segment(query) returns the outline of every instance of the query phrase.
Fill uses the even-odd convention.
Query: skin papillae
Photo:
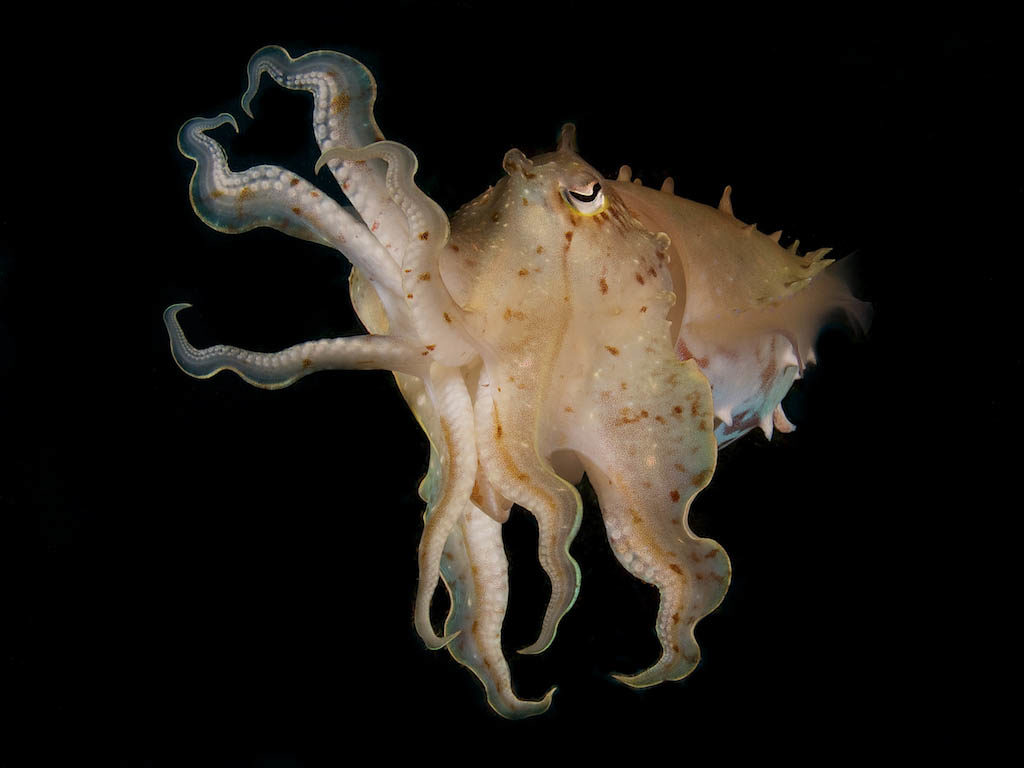
[[[792,430],[779,402],[813,356],[813,342],[826,316],[839,309],[865,328],[870,307],[854,298],[822,250],[803,255],[733,217],[728,187],[717,208],[674,197],[670,179],[657,191],[632,183],[626,166],[614,180],[604,178],[577,154],[574,126],[564,126],[555,152],[528,159],[516,149],[506,153],[503,179],[449,218],[413,181],[418,161],[407,147],[384,139],[372,114],[376,83],[362,64],[342,54],[319,50],[296,59],[273,45],[252,56],[242,107],[248,113],[264,73],[282,86],[313,94],[313,132],[322,153],[316,170],[327,165],[352,207],[344,207],[297,174],[269,164],[234,172],[222,147],[206,132],[235,119],[229,115],[187,121],[177,137],[181,152],[196,162],[189,190],[194,211],[213,229],[233,234],[264,226],[336,249],[351,261],[350,295],[367,335],[306,342],[275,353],[257,353],[223,345],[198,349],[189,344],[176,319],[185,304],[169,306],[164,315],[174,359],[185,373],[201,379],[229,369],[260,388],[281,388],[316,370],[383,369],[393,371],[401,392],[430,441],[429,470],[419,489],[425,503],[414,626],[429,649],[445,648],[482,681],[489,704],[503,717],[518,718],[545,712],[555,689],[536,702],[516,697],[500,639],[510,584],[501,527],[514,503],[533,513],[539,528],[539,559],[552,588],[538,638],[522,653],[539,653],[547,648],[580,589],[580,570],[568,550],[581,521],[581,500],[575,486],[586,472],[597,494],[612,551],[627,571],[658,589],[660,604],[655,627],[662,654],[649,669],[616,678],[636,688],[685,677],[699,661],[693,627],[723,600],[731,575],[729,559],[717,542],[696,536],[687,525],[688,506],[713,475],[719,447],[755,428]],[[429,608],[440,578],[450,593],[451,609],[441,632],[431,624]]]

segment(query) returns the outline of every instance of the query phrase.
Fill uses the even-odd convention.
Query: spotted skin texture
[[[757,426],[792,430],[779,403],[812,355],[812,343],[824,316],[838,306],[863,322],[866,312],[818,253],[802,256],[733,217],[728,191],[716,209],[676,198],[668,181],[659,192],[632,183],[627,168],[608,180],[578,156],[573,125],[563,128],[556,151],[530,159],[514,148],[503,158],[504,178],[449,218],[413,181],[418,162],[409,148],[385,139],[372,116],[376,85],[363,65],[342,54],[319,50],[296,59],[273,45],[254,54],[242,105],[247,114],[264,73],[284,87],[313,94],[313,131],[322,153],[317,169],[327,166],[353,208],[341,206],[300,176],[272,165],[233,172],[224,151],[206,132],[235,119],[229,115],[189,120],[179,132],[179,149],[196,163],[189,194],[198,217],[220,232],[239,233],[262,226],[335,248],[351,261],[350,295],[367,335],[309,342],[275,353],[256,353],[224,345],[196,350],[176,321],[185,304],[171,305],[164,314],[174,359],[187,374],[202,379],[230,369],[255,386],[278,389],[318,370],[379,368],[393,371],[401,393],[430,441],[429,470],[419,490],[425,506],[414,622],[428,648],[445,648],[482,681],[490,707],[506,718],[520,718],[545,712],[555,691],[534,702],[517,697],[500,638],[510,587],[501,529],[514,503],[528,510],[538,521],[538,557],[551,585],[546,610],[534,642],[520,652],[537,653],[547,649],[580,590],[580,567],[568,551],[582,518],[578,484],[586,473],[597,494],[612,551],[628,572],[659,590],[660,604],[655,626],[662,653],[649,669],[615,677],[629,686],[644,687],[689,675],[700,659],[693,629],[724,599],[732,571],[722,546],[692,533],[686,520],[691,502],[713,477],[719,447]],[[451,609],[442,629],[432,625],[429,608],[440,578],[450,593]]]

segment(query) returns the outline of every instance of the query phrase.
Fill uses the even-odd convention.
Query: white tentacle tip
[[[441,650],[449,645],[464,631],[460,629],[448,635],[442,637],[432,633],[428,635],[421,633],[421,637],[426,647],[430,650]]]
[[[164,312],[163,316],[165,323],[175,320],[178,313],[183,310],[193,306],[189,303],[176,303],[167,307]]]
[[[444,648],[451,644],[454,640],[460,636],[463,630],[460,629],[456,631],[449,635],[440,638],[440,645],[437,646],[436,651]]]

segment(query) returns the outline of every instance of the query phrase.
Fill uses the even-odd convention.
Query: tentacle
[[[580,572],[578,565],[569,553],[569,547],[579,528],[582,508],[581,498],[575,488],[556,474],[537,454],[535,443],[523,440],[522,435],[510,433],[510,425],[520,420],[512,416],[504,426],[489,390],[490,382],[486,374],[482,372],[475,400],[475,411],[479,458],[481,465],[494,488],[505,497],[530,511],[537,519],[539,535],[539,560],[551,583],[551,593],[538,639],[519,653],[539,653],[546,649],[554,639],[559,621],[570,610],[579,592]]]
[[[356,160],[383,158],[387,163],[386,185],[388,193],[402,211],[408,222],[412,235],[401,264],[402,287],[420,337],[427,344],[435,344],[434,358],[445,365],[460,366],[472,361],[478,354],[465,332],[461,309],[454,302],[440,278],[439,255],[449,237],[449,223],[444,211],[415,185],[413,178],[417,169],[417,160],[412,151],[403,145],[393,142],[382,141],[358,150],[337,148],[326,151],[317,164],[317,169],[333,158]]]
[[[445,546],[443,572],[445,581],[450,590],[452,606],[445,628],[448,636],[459,635],[447,647],[457,661],[470,669],[483,683],[489,705],[504,718],[517,719],[540,714],[548,709],[556,688],[552,688],[540,701],[519,700],[512,688],[509,668],[502,652],[500,633],[506,610],[509,591],[508,566],[501,536],[501,525],[470,503]]]
[[[248,65],[249,86],[242,98],[242,107],[250,117],[253,98],[258,90],[261,76],[265,71],[280,85],[289,89],[307,91],[314,96],[313,119],[314,136],[322,153],[334,147],[358,148],[384,139],[372,114],[377,89],[372,74],[355,59],[333,51],[315,51],[294,59],[280,46],[268,46],[255,53]],[[328,161],[328,166],[353,206],[383,245],[396,256],[397,262],[409,239],[409,229],[400,211],[386,192],[384,163],[372,158],[364,162],[351,162],[339,158]]]
[[[398,270],[390,256],[367,228],[337,203],[305,180],[278,166],[260,165],[239,173],[230,170],[226,154],[218,142],[206,135],[207,131],[225,124],[237,125],[231,115],[224,113],[213,119],[194,118],[185,123],[179,131],[178,146],[183,155],[195,161],[196,165],[190,184],[190,199],[196,214],[209,226],[221,232],[239,233],[263,226],[270,227],[290,235],[338,249],[364,271],[369,280],[382,285],[397,298],[401,290]]]
[[[636,499],[617,488],[592,467],[588,467],[588,474],[598,491],[609,540],[616,557],[630,573],[659,589],[660,601],[655,627],[662,650],[661,656],[652,666],[635,675],[613,675],[616,679],[632,687],[648,687],[665,681],[682,679],[695,668],[700,658],[700,650],[694,635],[694,628],[698,621],[715,609],[724,597],[731,578],[730,561],[720,545],[713,540],[695,536],[686,524],[690,498],[683,506],[668,513],[635,504]]]
[[[653,666],[637,675],[615,677],[630,686],[641,687],[684,677],[696,666],[700,653],[693,634],[694,625],[717,606],[725,594],[730,579],[729,560],[717,542],[695,536],[686,523],[691,499],[710,481],[718,454],[713,433],[712,397],[709,384],[692,360],[682,364],[667,359],[661,366],[650,368],[650,375],[629,388],[635,402],[644,404],[641,412],[626,408],[621,418],[598,423],[580,439],[577,449],[600,503],[608,537],[616,557],[629,572],[658,589],[661,596],[656,628],[663,654]],[[671,456],[663,455],[666,448],[671,446]]]
[[[474,432],[472,403],[460,370],[433,363],[430,369],[428,389],[437,412],[443,445],[438,447],[441,482],[425,513],[424,529],[419,548],[419,566],[420,576],[415,609],[415,627],[429,649],[438,649],[452,640],[451,635],[441,639],[434,631],[430,621],[430,602],[438,584],[441,556],[450,534],[469,503],[477,471],[477,455]]]
[[[346,369],[373,370],[380,369],[405,372],[421,376],[425,374],[427,353],[396,337],[367,335],[305,342],[274,353],[253,352],[226,345],[217,345],[199,350],[189,343],[177,320],[177,313],[191,305],[182,303],[169,306],[163,314],[174,360],[185,373],[196,378],[208,378],[223,370],[232,370],[250,384],[264,389],[278,389],[288,386],[304,376],[319,370]]]

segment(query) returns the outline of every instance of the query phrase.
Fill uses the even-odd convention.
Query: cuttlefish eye
[[[569,205],[581,214],[588,215],[594,215],[605,208],[605,198],[599,182],[594,181],[580,188],[570,188],[565,190],[565,198]]]

